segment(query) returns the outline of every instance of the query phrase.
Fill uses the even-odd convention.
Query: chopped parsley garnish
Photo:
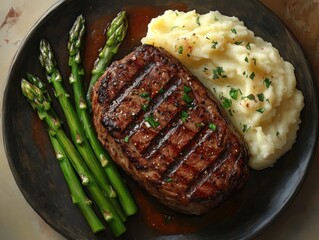
[[[248,124],[243,124],[243,129],[241,130],[245,133],[249,131],[251,127],[249,126],[246,125]]]
[[[198,123],[195,123],[196,128],[197,127],[201,127],[204,126],[204,123],[202,122]]]
[[[237,33],[236,29],[232,28],[231,31],[232,33],[237,34]]]
[[[255,76],[255,74],[256,73],[252,72],[249,77],[249,78],[253,80]]]
[[[249,62],[247,55],[245,58],[245,62],[249,63],[247,62]]]
[[[269,88],[272,82],[273,81],[271,81],[267,78],[265,78],[264,81],[263,81],[267,89],[268,88]]]
[[[237,100],[239,93],[241,94],[241,90],[239,89],[231,88],[229,92],[230,97],[235,100]]]
[[[164,91],[164,89],[162,88],[157,92],[159,93],[163,93]]]
[[[279,138],[280,133],[278,130],[276,133],[277,138],[278,136]]]
[[[227,75],[223,73],[225,73],[225,72],[222,67],[218,66],[214,69],[213,70],[213,79],[219,79],[219,77],[226,78],[227,78]]]
[[[174,180],[170,177],[169,177],[165,179],[164,182],[169,183],[173,181]]]
[[[219,79],[218,75],[216,70],[214,68],[213,73],[213,79]]]
[[[257,62],[256,58],[252,58],[254,64],[256,67],[256,62]]]
[[[191,90],[191,88],[185,85],[184,84],[183,89],[184,93],[189,93]]]
[[[181,114],[181,120],[184,122],[186,122],[186,118],[187,119],[189,115],[186,111],[182,111]]]
[[[211,48],[216,49],[216,47],[218,43],[217,41],[212,41],[212,43]]]
[[[143,104],[141,104],[141,107],[143,111],[146,111],[148,106],[149,105]]]
[[[215,124],[211,123],[210,122],[208,126],[211,130],[216,131],[217,127]]]
[[[263,102],[264,100],[264,94],[263,93],[259,93],[258,95],[257,93],[257,96],[259,100],[259,101]]]
[[[154,116],[152,114],[150,115],[145,117],[145,121],[147,122],[154,128],[158,127],[160,124],[159,122],[155,120]]]
[[[140,96],[141,97],[145,99],[148,99],[149,101],[150,97],[150,96],[148,92],[144,92],[146,93],[141,93]]]
[[[197,25],[200,26],[201,26],[200,21],[200,16],[197,16],[196,21]]]
[[[178,49],[178,53],[181,54],[183,53],[183,46],[179,46]]]
[[[185,85],[184,85],[183,90],[184,92],[183,96],[183,100],[188,103],[190,103],[194,100],[187,94],[191,91],[191,88]]]
[[[264,108],[260,108],[256,110],[257,112],[262,113],[266,110]]]
[[[242,45],[240,44],[244,41],[235,41],[234,43],[237,45]]]
[[[220,97],[220,98],[222,102],[222,106],[226,109],[231,107],[232,103],[231,99],[227,98],[223,96]]]
[[[250,94],[244,97],[242,97],[242,99],[247,98],[250,100],[255,100],[255,96],[252,94]]]
[[[247,43],[246,45],[246,49],[251,50],[251,48],[250,43]]]
[[[124,142],[128,143],[129,141],[129,136],[125,136],[124,138]]]
[[[188,103],[190,103],[194,100],[186,93],[184,93],[183,96],[183,100]]]

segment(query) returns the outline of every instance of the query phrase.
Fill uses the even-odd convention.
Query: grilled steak
[[[164,204],[183,213],[194,214],[204,214],[209,208],[217,205],[243,186],[249,175],[248,163],[249,153],[243,141],[231,126],[221,108],[214,98],[203,86],[182,64],[163,49],[148,45],[141,45],[121,60],[113,62],[95,85],[92,94],[93,113],[94,123],[99,139],[108,151],[115,162],[119,165],[144,188]]]

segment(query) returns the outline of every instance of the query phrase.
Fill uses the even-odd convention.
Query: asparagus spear
[[[119,47],[123,40],[126,34],[128,25],[127,22],[126,11],[121,11],[113,20],[109,26],[106,33],[106,37],[107,39],[104,47],[100,52],[98,57],[95,62],[92,70],[92,74],[88,90],[86,97],[90,109],[91,107],[91,93],[93,86],[101,75],[102,75],[105,70],[110,63],[113,57],[117,52]]]
[[[78,152],[61,127],[60,121],[51,106],[50,99],[47,98],[47,93],[42,91],[38,84],[33,84],[22,78],[21,84],[21,88],[24,95],[38,114],[40,119],[44,120],[50,130],[50,132],[57,140],[59,144],[68,157],[81,180],[82,185],[86,186],[97,205],[103,217],[116,237],[127,231],[126,228],[111,202],[106,198],[89,169],[88,169],[81,156]],[[40,80],[34,76],[29,74],[27,79],[31,79],[31,82],[40,82]],[[43,83],[39,84],[44,86]]]
[[[72,84],[73,88],[76,110],[81,122],[86,135],[96,156],[100,161],[101,164],[104,168],[110,182],[117,193],[119,200],[126,215],[128,216],[136,213],[137,209],[136,205],[123,180],[107,152],[105,151],[97,137],[96,133],[94,130],[87,106],[87,102],[85,98],[83,83],[83,79],[84,71],[81,65],[81,57],[80,52],[82,45],[82,40],[85,30],[85,20],[81,14],[76,20],[70,31],[68,44],[69,58],[69,65],[71,69],[70,82]]]
[[[70,162],[61,146],[57,140],[53,135],[54,134],[49,134],[52,145],[55,151],[56,157],[59,163],[65,179],[69,188],[73,204],[77,205],[87,221],[93,232],[96,233],[100,231],[105,230],[104,226],[96,215],[92,207],[92,202],[85,194],[73,168]]]
[[[117,210],[118,213],[125,222],[126,217],[118,202],[116,197],[116,193],[110,184],[102,167],[97,160],[93,151],[85,135],[82,125],[70,100],[69,95],[63,86],[62,81],[62,77],[57,67],[57,65],[53,51],[49,43],[45,40],[40,40],[40,55],[39,59],[42,66],[45,69],[48,81],[52,84],[55,94],[59,101],[67,121],[70,131],[72,139],[76,147],[81,155],[100,186],[105,192],[105,193],[110,199],[112,203]]]

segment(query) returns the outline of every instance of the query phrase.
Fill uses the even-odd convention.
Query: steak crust
[[[248,160],[250,155],[244,142],[231,125],[219,104],[201,83],[176,59],[163,49],[148,45],[141,45],[123,59],[113,62],[95,85],[92,92],[92,105],[94,125],[100,141],[107,150],[115,162],[152,195],[167,206],[180,212],[199,215],[207,212],[210,208],[218,205],[240,189],[247,180],[249,175]]]

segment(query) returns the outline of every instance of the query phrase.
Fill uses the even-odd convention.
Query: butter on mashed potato
[[[243,136],[246,141],[251,153],[251,158],[249,164],[253,169],[261,169],[272,166],[278,158],[290,149],[295,141],[300,122],[300,113],[304,105],[302,92],[296,89],[296,81],[292,64],[283,60],[278,51],[270,43],[266,42],[244,26],[244,23],[237,18],[223,15],[219,11],[214,11],[201,15],[194,11],[186,12],[167,10],[164,14],[155,18],[149,23],[147,35],[142,39],[142,43],[155,45],[163,48],[176,57],[210,90],[225,109],[232,123]]]

